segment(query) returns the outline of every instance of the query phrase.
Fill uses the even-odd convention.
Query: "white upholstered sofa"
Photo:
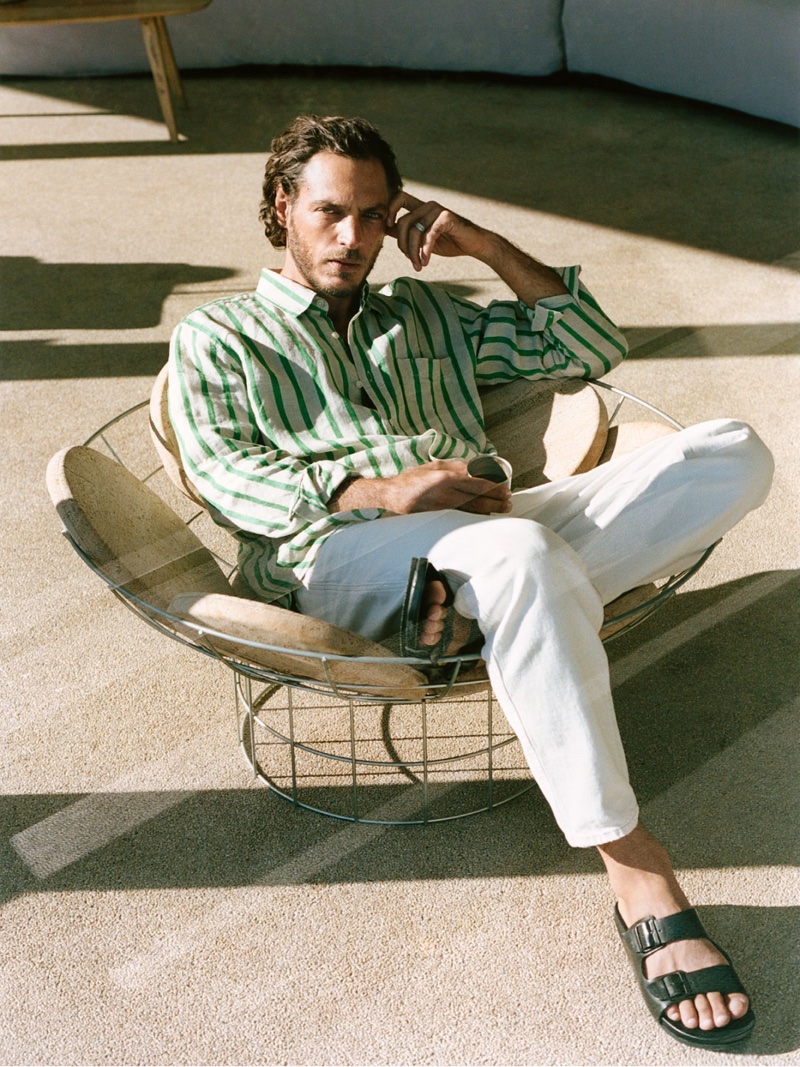
[[[267,64],[366,66],[446,71],[480,71],[541,77],[562,70],[599,74],[649,88],[715,103],[788,124],[800,125],[800,3],[796,0],[495,0],[345,0],[216,0],[198,14],[170,19],[170,33],[181,69]],[[136,22],[5,28],[0,35],[0,75],[84,75],[147,70],[147,60]]]

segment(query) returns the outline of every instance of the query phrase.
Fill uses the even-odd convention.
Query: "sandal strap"
[[[722,1049],[748,1036],[753,1029],[755,1018],[751,1009],[742,1017],[731,1021],[726,1027],[712,1031],[689,1030],[668,1018],[665,1011],[672,1005],[710,992],[747,994],[726,953],[709,937],[693,908],[659,920],[649,916],[626,928],[617,906],[614,913],[617,928],[633,967],[641,994],[648,1009],[660,1025],[674,1037],[689,1044],[714,1049]],[[706,939],[719,950],[728,962],[688,972],[677,970],[652,979],[645,978],[646,959],[659,948],[671,942],[698,938]]]
[[[639,957],[643,957],[674,941],[693,939],[710,939],[694,909],[687,909],[681,912],[662,918],[647,917],[635,923],[626,930],[620,930],[620,934],[626,943]]]
[[[727,964],[720,964],[690,972],[676,971],[645,982],[646,992],[658,1002],[660,1007],[665,1008],[670,1005],[703,994],[716,991],[723,994],[736,993],[747,993],[733,967]]]
[[[400,631],[401,655],[406,656],[427,659],[435,663],[452,639],[453,624],[452,613],[447,614],[442,635],[435,646],[421,645],[419,641],[422,607],[426,585],[433,580],[441,581],[445,589],[445,599],[442,606],[448,608],[454,603],[454,594],[445,576],[423,557],[413,557],[411,562],[408,582],[401,610]]]

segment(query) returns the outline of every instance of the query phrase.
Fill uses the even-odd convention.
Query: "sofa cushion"
[[[594,0],[564,0],[563,23],[568,70],[600,74],[649,88],[707,101],[793,125],[800,125],[800,4],[793,0]]]
[[[437,0],[436,4],[415,0],[341,0],[329,5],[316,0],[216,0],[199,13],[167,20],[178,66],[184,69],[259,64],[333,65],[463,71],[490,71],[522,75],[546,75],[564,67],[560,28],[561,0],[506,0],[490,6],[479,0]],[[0,36],[0,75],[94,74],[148,70],[147,58],[136,22],[9,27]]]

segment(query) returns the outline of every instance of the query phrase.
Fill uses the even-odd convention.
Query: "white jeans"
[[[397,632],[411,556],[425,556],[444,573],[455,591],[455,610],[477,621],[486,639],[483,654],[496,697],[521,743],[530,769],[571,846],[598,845],[624,836],[636,826],[639,808],[630,785],[611,696],[607,658],[599,636],[604,605],[633,587],[681,570],[767,497],[773,470],[772,456],[750,426],[731,420],[715,420],[669,435],[584,474],[514,493],[512,513],[500,516],[477,516],[453,510],[386,517],[341,528],[325,542],[305,586],[296,593],[300,610],[379,641]]]

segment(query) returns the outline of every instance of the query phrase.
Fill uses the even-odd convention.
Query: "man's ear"
[[[287,225],[287,215],[291,205],[291,198],[281,186],[278,186],[275,196],[275,215],[278,222],[285,229]]]

